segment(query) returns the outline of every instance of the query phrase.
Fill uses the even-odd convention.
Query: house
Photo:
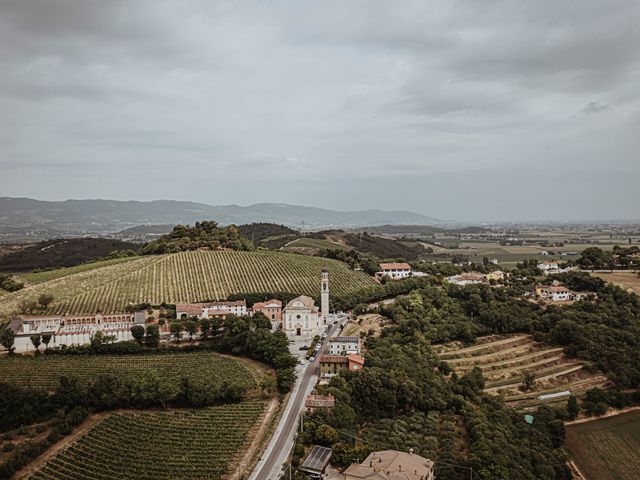
[[[485,275],[479,272],[464,272],[460,274],[448,277],[447,280],[451,283],[455,285],[463,286],[476,284],[480,284],[484,282],[486,277]]]
[[[328,466],[333,451],[329,448],[315,445],[310,452],[302,464],[297,468],[312,478],[320,479]]]
[[[485,275],[485,277],[486,281],[490,281],[492,280],[497,281],[501,281],[505,279],[505,274],[504,272],[500,270],[496,270]]]
[[[118,341],[124,341],[133,339],[129,328],[136,324],[136,314],[130,313],[118,314],[72,315],[33,316],[25,315],[15,317],[9,325],[15,335],[14,344],[16,351],[29,351],[35,349],[30,339],[31,335],[51,334],[52,336],[49,347],[65,345],[82,345],[90,343],[93,336],[98,330],[106,335],[113,336]]]
[[[307,396],[305,402],[305,406],[308,410],[312,412],[320,408],[324,408],[329,409],[335,407],[335,397],[332,395],[315,395],[311,394]]]
[[[413,453],[411,448],[408,453],[391,450],[372,452],[362,463],[356,464],[352,464],[345,470],[344,475],[345,480],[433,480],[435,477],[435,463],[430,460]]]
[[[361,348],[361,340],[359,336],[339,336],[331,338],[328,344],[329,354],[332,355],[345,355],[354,354],[359,355]]]
[[[357,371],[362,369],[364,364],[364,358],[359,355],[322,355],[319,359],[321,376],[324,377],[330,377],[338,375],[341,371]]]
[[[412,270],[411,266],[407,263],[379,263],[380,270],[375,274],[377,278],[382,278],[383,276],[387,276],[394,280],[406,278],[412,276]]]
[[[272,299],[267,301],[255,303],[250,311],[254,314],[257,312],[261,312],[274,323],[274,321],[278,323],[282,321],[282,302],[276,299]]]
[[[569,301],[573,299],[573,292],[567,288],[563,286],[559,285],[537,285],[535,288],[535,294],[542,299],[551,301],[556,302]]]
[[[555,272],[559,270],[559,266],[558,262],[552,261],[545,261],[538,264],[537,268],[545,274],[549,274],[551,272]]]
[[[322,322],[319,308],[315,305],[315,301],[309,296],[302,295],[288,302],[283,313],[283,324],[285,334],[291,339],[296,340],[311,341],[315,336],[320,334]]]
[[[247,315],[247,307],[245,299],[237,301],[213,302],[206,303],[184,304],[176,304],[176,318],[179,319],[188,317],[207,318],[224,318],[231,314],[238,316],[243,316]]]

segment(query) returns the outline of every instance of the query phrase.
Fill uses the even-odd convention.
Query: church
[[[317,307],[313,298],[305,295],[299,296],[288,302],[284,310],[283,317],[283,330],[290,339],[294,340],[311,341],[316,335],[320,335],[323,331],[328,322],[329,308],[329,286],[328,271],[323,268],[321,279],[321,308]]]

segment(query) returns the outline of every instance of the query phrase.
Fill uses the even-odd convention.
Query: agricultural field
[[[640,458],[638,454],[640,450],[640,411],[635,411],[583,423],[568,425],[566,429],[566,440],[565,444],[570,456],[586,480],[637,480],[640,476]]]
[[[327,240],[308,238],[303,237],[288,243],[283,249],[292,248],[299,248],[326,249],[339,249],[347,251],[353,249],[341,243],[335,243],[331,241]]]
[[[534,341],[530,335],[506,335],[479,338],[476,344],[463,348],[459,341],[435,347],[440,359],[446,361],[459,376],[478,366],[482,370],[485,380],[485,391],[492,394],[501,395],[508,404],[520,409],[532,409],[544,403],[557,402],[564,402],[567,398],[543,401],[538,399],[539,395],[549,394],[568,390],[573,394],[579,395],[589,389],[596,387],[607,388],[608,380],[603,374],[591,371],[584,363],[577,359],[567,357],[561,347],[553,347]],[[533,374],[533,385],[528,390],[525,385],[525,377],[529,374]]]
[[[181,377],[195,379],[206,378],[220,383],[225,381],[251,388],[256,385],[254,374],[246,367],[235,359],[211,352],[190,352],[150,355],[86,356],[60,355],[44,355],[36,356],[26,355],[4,356],[0,357],[0,382],[14,383],[21,386],[52,389],[59,385],[59,378],[64,375],[77,377],[81,379],[94,379],[101,374],[109,374],[122,378],[136,378],[145,373],[157,374],[161,384],[171,390],[177,391]]]
[[[157,304],[222,300],[234,293],[269,292],[285,291],[315,296],[319,290],[319,281],[321,270],[325,266],[329,269],[332,294],[341,295],[372,285],[374,280],[362,272],[352,271],[346,264],[334,260],[302,255],[265,251],[247,252],[222,250],[218,251],[195,251],[164,255],[140,257],[133,260],[61,277],[30,286],[0,298],[0,315],[7,315],[18,310],[21,300],[34,300],[42,293],[52,294],[55,298],[47,313],[89,314],[98,312],[109,313],[122,312],[128,304],[148,303]]]
[[[591,273],[592,276],[595,276],[619,286],[628,291],[634,292],[640,296],[640,274],[637,272],[626,271],[628,272],[595,273]]]
[[[18,274],[18,277],[29,283],[40,283],[52,280],[74,274],[89,271],[106,266],[115,265],[130,261],[137,257],[129,257],[127,258],[120,258],[86,263],[71,267],[55,269],[32,273],[24,273]]]
[[[140,480],[187,479],[191,480],[206,479],[212,480],[221,479],[232,470],[242,469],[242,465],[233,464],[249,441],[250,432],[257,424],[264,411],[265,403],[258,401],[250,401],[241,403],[218,406],[195,410],[114,413],[107,417],[74,442],[45,463],[38,471],[29,477],[34,480],[98,480],[125,479]]]

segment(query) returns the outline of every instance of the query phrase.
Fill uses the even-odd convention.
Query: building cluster
[[[447,279],[449,283],[460,286],[475,285],[485,283],[498,282],[502,281],[506,278],[507,274],[500,270],[496,270],[487,274],[485,274],[476,271],[466,272],[448,277]]]
[[[31,335],[51,334],[50,347],[88,344],[95,333],[100,330],[104,335],[114,336],[118,342],[132,339],[130,330],[133,325],[145,323],[146,316],[144,311],[134,313],[114,314],[78,315],[61,315],[39,316],[23,315],[15,317],[9,324],[9,328],[14,332],[15,338],[14,345],[17,351],[26,351],[35,349],[31,341]]]
[[[344,480],[435,480],[435,462],[416,454],[410,449],[408,453],[392,450],[375,451],[371,453],[360,463],[356,460],[345,470],[341,477]],[[313,478],[322,478],[323,474],[329,465],[332,453],[331,449],[320,446],[314,446],[300,467],[298,469]]]
[[[553,285],[536,285],[534,289],[535,296],[541,300],[552,302],[562,302],[577,301],[585,299],[591,299],[596,297],[595,292],[579,292],[573,291],[558,282],[553,282]]]
[[[537,268],[545,275],[558,274],[567,272],[577,270],[577,267],[565,266],[561,266],[558,262],[554,261],[545,261],[538,263]]]

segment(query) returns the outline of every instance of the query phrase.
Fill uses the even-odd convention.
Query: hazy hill
[[[331,227],[357,227],[388,224],[423,224],[438,223],[437,219],[406,211],[367,210],[363,211],[339,211],[294,205],[265,203],[251,205],[244,207],[236,205],[215,206],[192,202],[161,200],[147,202],[103,200],[69,200],[56,202],[42,201],[32,199],[1,197],[0,202],[0,232],[19,231],[87,233],[114,232],[144,224],[192,224],[197,221],[214,220],[222,224],[244,224],[262,222],[276,223],[296,227],[312,228]]]
[[[75,238],[71,239],[59,239],[44,241],[12,253],[0,257],[0,272],[22,272],[37,269],[46,269],[68,267],[103,258],[115,251],[122,250],[137,250],[141,245],[124,242],[118,240],[101,238]]]

